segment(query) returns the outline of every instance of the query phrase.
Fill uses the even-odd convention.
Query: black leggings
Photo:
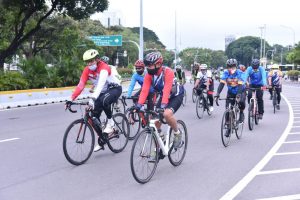
[[[147,102],[148,100],[147,105],[147,109],[150,110],[154,110],[154,98],[155,94],[154,92],[152,93],[149,92],[148,96],[147,97]],[[140,95],[141,89],[133,95],[136,97],[139,97]],[[137,101],[134,101],[134,103],[137,103]]]
[[[242,92],[241,95],[239,104],[239,108],[241,112],[245,109],[245,103],[246,97],[245,92]],[[230,107],[229,106],[229,104],[233,105],[235,104],[235,100],[233,100],[229,99],[231,100],[226,100],[226,108]],[[238,94],[233,94],[229,92],[227,94],[227,98],[236,98],[236,95]]]
[[[279,88],[280,87],[275,87],[276,92],[277,96],[277,103],[280,104],[281,98],[281,93],[280,95],[281,91],[281,87]],[[269,90],[271,97],[272,95],[272,88],[270,88]]]
[[[258,106],[258,110],[259,114],[263,114],[264,112],[264,106],[263,95],[263,91],[261,90],[257,90],[256,93],[257,100]],[[250,102],[251,97],[252,99],[252,90],[249,90],[248,93],[248,105]],[[261,85],[250,85],[251,88],[260,88],[263,86]]]
[[[112,117],[111,103],[117,102],[118,98],[121,96],[122,92],[122,87],[120,86],[109,89],[106,93],[101,93],[95,102],[94,116],[99,118],[103,110],[104,110],[105,113],[108,119],[111,119]]]

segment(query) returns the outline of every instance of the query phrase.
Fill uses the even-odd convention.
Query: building
[[[234,35],[226,35],[225,38],[225,51],[226,49],[230,43],[236,40],[236,36]]]

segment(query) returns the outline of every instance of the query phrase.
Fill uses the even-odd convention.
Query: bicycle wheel
[[[209,108],[210,104],[209,106],[209,100],[207,97],[205,100],[205,108],[207,112],[207,113],[210,117],[212,113]]]
[[[221,128],[221,133],[222,145],[223,143],[224,147],[227,147],[229,144],[232,131],[231,127],[232,123],[231,120],[232,120],[230,116],[230,112],[227,110],[226,110],[223,115],[222,119]]]
[[[249,130],[253,130],[254,124],[254,122],[255,114],[253,110],[254,110],[253,107],[254,107],[253,102],[250,102],[248,110],[248,122]]]
[[[184,95],[182,103],[183,106],[185,106],[187,101],[187,96],[185,88],[184,90]]]
[[[141,125],[141,120],[139,114],[135,112],[133,112],[129,110],[126,111],[126,115],[129,125],[130,129],[130,133],[128,137],[129,140],[133,140],[136,136],[139,131],[140,131]]]
[[[195,89],[193,89],[192,96],[192,100],[194,104],[197,98],[197,93]]]
[[[196,112],[197,116],[199,119],[203,118],[203,116],[205,108],[204,109],[203,95],[201,95],[197,97],[196,104]]]
[[[86,162],[90,157],[93,151],[94,146],[95,142],[95,138],[94,133],[92,128],[89,123],[88,125],[83,119],[78,119],[71,123],[66,130],[63,139],[63,151],[66,158],[71,164],[76,165],[80,165]]]
[[[273,97],[272,101],[273,105],[273,109],[274,115],[276,111],[277,99],[277,95],[276,90],[273,90]]]
[[[234,122],[235,128],[234,128],[237,139],[241,139],[242,137],[244,123],[240,123],[239,120],[240,116],[240,112],[238,112],[240,111],[236,112],[236,117]]]
[[[259,117],[258,108],[257,102],[256,101],[255,112],[254,110],[255,115],[254,120],[256,125],[258,125],[259,121]]]
[[[112,114],[117,113],[125,113],[125,106],[122,101],[121,102],[118,98],[118,101],[111,104],[111,106]]]
[[[174,138],[174,133],[171,128],[169,134],[169,141],[170,149],[168,153],[168,157],[170,162],[173,166],[179,166],[182,162],[185,156],[187,148],[188,140],[188,134],[187,129],[185,123],[181,120],[177,120],[177,124],[182,133],[182,145],[178,148],[173,148],[173,144],[172,142]]]
[[[128,142],[128,137],[130,134],[130,129],[128,121],[124,114],[120,113],[116,113],[112,117],[115,123],[114,130],[114,132],[113,133],[108,135],[108,139],[107,143],[109,148],[112,152],[117,153],[121,152],[126,146]]]
[[[155,172],[159,159],[159,145],[157,139],[149,128],[145,128],[147,129],[142,130],[136,137],[132,146],[130,161],[131,171],[134,178],[138,183],[142,183],[142,184],[146,183],[151,179]]]

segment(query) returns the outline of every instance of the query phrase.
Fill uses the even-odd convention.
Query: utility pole
[[[139,47],[140,45],[139,52],[139,59],[143,59],[143,48],[144,50],[143,44],[144,40],[143,39],[143,0],[140,0],[140,35],[139,38],[140,36],[139,40],[140,38],[139,42],[140,44]]]
[[[175,13],[175,56],[174,65],[174,69],[176,67],[177,59],[177,20],[176,22],[177,18],[176,20],[177,15],[176,17],[176,10]]]

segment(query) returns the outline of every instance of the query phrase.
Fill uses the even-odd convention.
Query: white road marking
[[[300,132],[292,132],[288,134],[292,135],[296,135],[300,134]]]
[[[286,144],[291,144],[300,143],[300,141],[287,141],[282,143]]]
[[[275,156],[279,156],[290,155],[295,155],[300,154],[300,152],[284,152],[280,153],[276,153]]]
[[[0,140],[0,144],[2,142],[6,142],[20,139],[21,138],[10,138],[12,139],[8,139]]]
[[[300,126],[292,126],[292,128],[300,128]]]
[[[291,200],[300,199],[300,194],[296,194],[294,195],[283,196],[273,197],[268,198],[256,199],[259,200]]]
[[[300,168],[290,168],[288,169],[273,170],[265,171],[261,171],[257,174],[260,175],[276,174],[281,173],[295,172],[299,172],[300,170]]]
[[[289,110],[289,120],[288,124],[280,138],[267,154],[266,154],[262,160],[258,162],[256,166],[250,170],[246,176],[244,177],[235,185],[223,196],[222,196],[220,200],[224,200],[233,199],[252,181],[255,176],[257,176],[264,167],[276,153],[286,139],[292,128],[293,123],[294,119],[294,116],[291,104],[290,103],[287,98],[283,95],[282,96],[283,98],[286,102],[288,106]]]

